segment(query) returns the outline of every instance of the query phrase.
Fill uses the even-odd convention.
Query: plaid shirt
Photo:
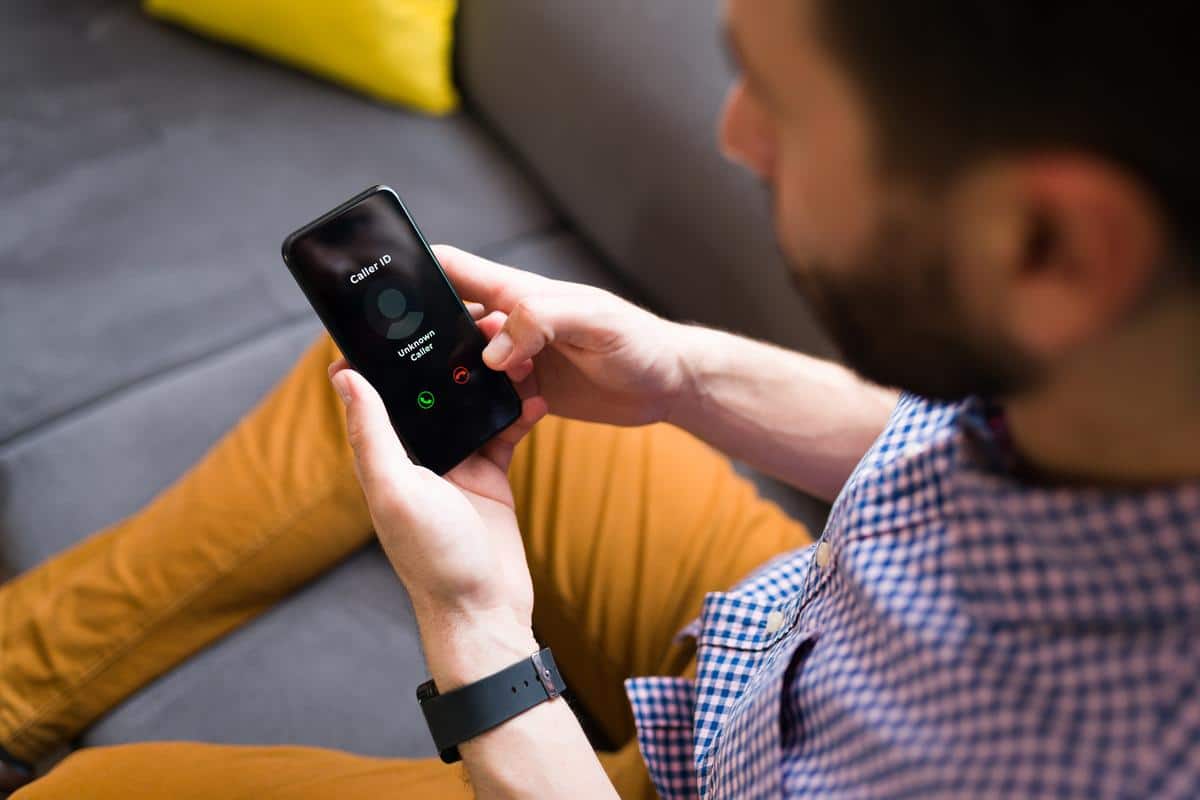
[[[643,756],[663,797],[745,798],[791,796],[834,797],[1200,797],[1200,548],[1200,483],[1134,491],[1046,488],[1021,483],[1004,469],[1010,453],[987,405],[977,399],[949,406],[905,396],[885,431],[845,485],[818,544],[776,559],[731,592],[707,596],[699,619],[683,633],[697,639],[697,677],[641,677],[627,682]]]

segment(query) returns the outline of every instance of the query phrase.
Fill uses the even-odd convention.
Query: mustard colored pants
[[[0,747],[30,762],[73,738],[125,698],[190,655],[268,609],[369,541],[373,530],[352,466],[342,410],[326,378],[327,365],[340,354],[325,336],[311,347],[280,385],[179,480],[142,510],[3,586],[0,596]],[[619,750],[599,756],[624,798],[654,796],[636,745],[632,717],[621,683],[627,676],[683,674],[694,667],[692,646],[674,637],[698,612],[705,592],[727,589],[766,559],[811,541],[806,529],[765,500],[712,449],[677,429],[664,425],[627,429],[548,418],[518,447],[510,472],[535,590],[534,627],[540,641],[553,648],[562,672],[582,706]],[[429,760],[371,758],[316,748],[156,743],[79,750],[14,798],[238,798],[275,799],[408,797],[441,799],[471,796],[460,767]]]

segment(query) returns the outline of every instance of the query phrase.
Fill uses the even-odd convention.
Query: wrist
[[[677,366],[677,378],[672,397],[663,421],[685,430],[690,430],[691,421],[695,419],[702,404],[704,365],[707,348],[705,341],[712,332],[698,325],[670,322],[674,353]]]
[[[540,648],[528,622],[510,609],[466,611],[459,609],[435,608],[414,603],[427,665],[439,691],[443,693],[489,676],[536,652]]]

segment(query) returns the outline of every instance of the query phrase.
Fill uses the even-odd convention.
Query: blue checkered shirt
[[[1133,491],[1042,487],[1023,483],[1004,468],[1009,454],[987,404],[974,400],[948,406],[905,396],[882,435],[845,485],[818,544],[773,560],[731,592],[708,594],[697,622],[684,632],[697,638],[697,678],[651,677],[627,681],[641,752],[663,797],[750,798],[789,796],[854,798],[941,797],[1198,798],[1200,789],[1200,483]]]

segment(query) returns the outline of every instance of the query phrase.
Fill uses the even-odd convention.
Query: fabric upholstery
[[[447,241],[474,250],[552,227],[556,217],[505,152],[466,115],[434,120],[380,106],[299,73],[153,22],[123,1],[17,5],[0,28],[0,75],[5,75],[0,148],[0,386],[0,446],[42,422],[182,363],[263,335],[287,320],[312,313],[280,260],[279,245],[288,232],[372,183],[389,183],[399,191],[432,241]]]
[[[748,174],[722,160],[716,142],[717,119],[731,75],[718,46],[718,3],[689,0],[620,0],[562,3],[546,0],[464,3],[460,13],[459,62],[462,88],[472,106],[512,146],[575,226],[655,307],[678,318],[701,321],[819,354],[831,353],[788,280],[774,243],[764,190]]]

